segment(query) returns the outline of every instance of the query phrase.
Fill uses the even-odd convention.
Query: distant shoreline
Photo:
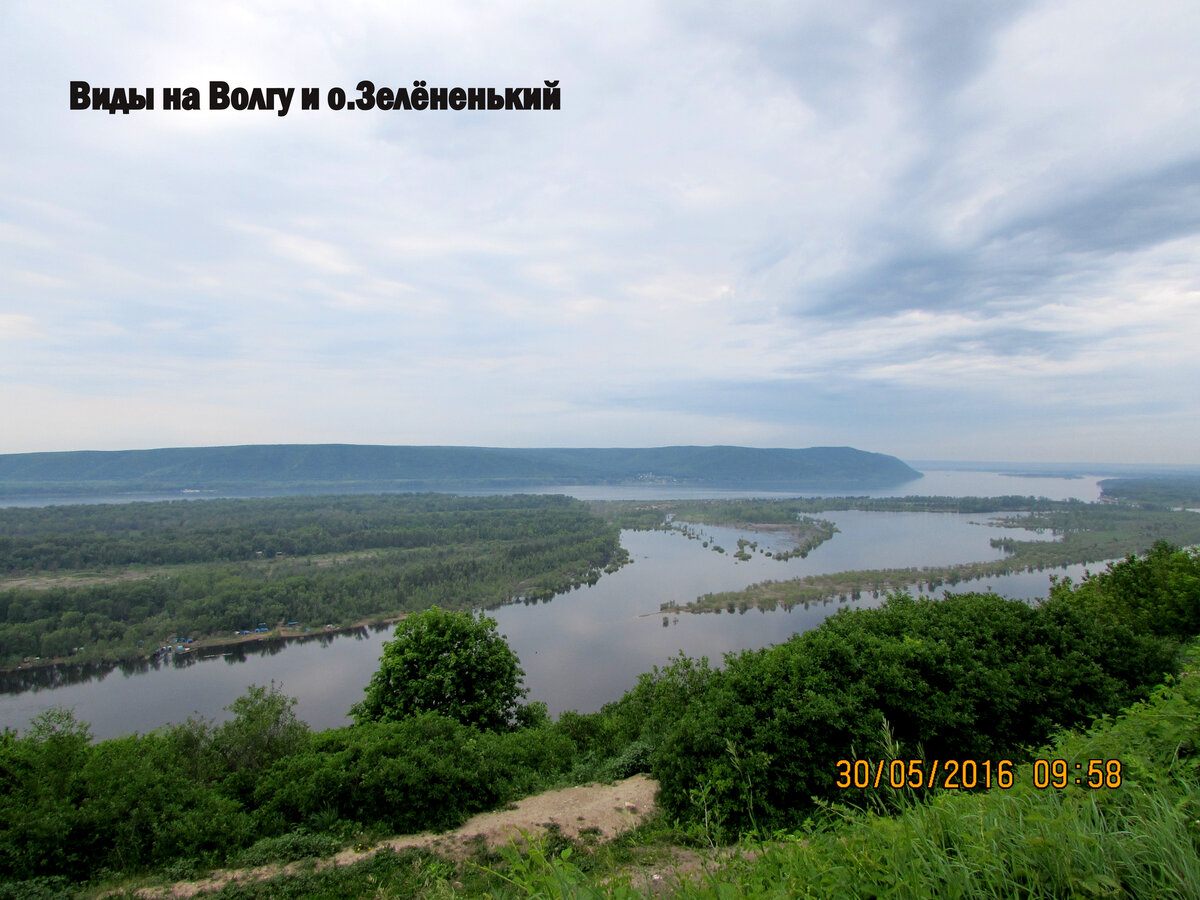
[[[921,478],[921,473],[893,456],[846,447],[774,448],[676,446],[652,448],[514,448],[292,444],[133,450],[0,454],[0,497],[83,497],[101,494],[128,497],[139,494],[198,496],[221,494],[250,495],[448,491],[526,490],[574,485],[688,487],[722,489],[855,491],[884,488]]]

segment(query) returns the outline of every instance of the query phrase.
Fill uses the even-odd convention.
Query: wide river
[[[731,557],[739,535],[758,542],[760,550],[784,546],[780,538],[703,525],[698,529],[731,552],[721,555],[678,532],[622,532],[621,541],[634,562],[596,582],[539,604],[505,606],[489,611],[521,660],[530,699],[545,702],[553,715],[565,710],[593,711],[630,688],[641,674],[681,653],[719,661],[725,653],[767,646],[814,627],[840,607],[877,604],[875,597],[767,612],[751,609],[741,614],[662,614],[662,604],[684,604],[705,593],[740,589],[757,582],[856,569],[940,565],[1002,558],[988,542],[993,537],[1029,538],[1030,533],[998,528],[983,514],[897,513],[845,511],[820,514],[838,525],[839,533],[803,558],[779,561],[757,553],[745,562]],[[252,684],[276,683],[297,699],[297,714],[316,729],[348,725],[347,710],[361,698],[391,629],[322,636],[310,641],[256,645],[236,654],[199,658],[191,654],[141,671],[101,670],[70,684],[81,673],[41,673],[42,686],[25,682],[21,691],[0,696],[0,727],[25,728],[31,718],[52,706],[72,706],[98,739],[145,731],[195,715],[220,720],[226,707]],[[979,496],[1014,494],[1094,500],[1100,496],[1096,478],[1022,477],[980,472],[929,471],[923,479],[877,494]],[[585,499],[641,499],[749,495],[740,493],[683,491],[649,485],[643,488],[577,488],[564,491]],[[1049,573],[1011,575],[961,584],[957,590],[991,590],[1024,599],[1046,595]],[[1084,566],[1057,571],[1078,578]]]

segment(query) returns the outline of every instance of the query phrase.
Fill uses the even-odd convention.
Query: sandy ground
[[[455,830],[438,834],[427,833],[393,838],[362,852],[350,849],[317,863],[317,869],[358,862],[385,848],[397,849],[427,847],[447,856],[466,857],[482,839],[491,850],[521,839],[522,832],[533,834],[543,833],[549,824],[557,825],[565,835],[577,839],[584,830],[598,829],[600,838],[607,840],[641,823],[653,810],[657,783],[642,774],[610,785],[595,784],[548,792],[524,799],[511,808],[477,815]],[[220,870],[204,879],[138,891],[138,896],[152,900],[192,897],[205,892],[215,891],[234,881],[257,881],[286,875],[308,865],[295,863],[236,870]]]

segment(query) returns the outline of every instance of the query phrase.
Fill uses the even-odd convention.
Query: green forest
[[[635,688],[594,714],[565,713],[553,722],[536,703],[488,724],[449,709],[413,708],[394,718],[361,714],[352,726],[313,734],[292,712],[294,702],[273,688],[255,687],[235,703],[225,724],[197,721],[96,744],[79,718],[57,708],[38,717],[24,733],[4,732],[0,749],[0,897],[132,895],[140,887],[190,877],[214,867],[325,856],[342,847],[367,847],[384,835],[450,826],[543,788],[647,772],[660,783],[660,815],[616,847],[575,846],[552,838],[525,851],[453,863],[428,852],[382,853],[354,866],[223,888],[228,897],[643,896],[618,872],[664,841],[697,849],[729,847],[709,875],[680,889],[681,896],[932,896],[954,890],[956,896],[1189,896],[1200,869],[1200,692],[1189,655],[1200,626],[1200,554],[1161,542],[1076,584],[1060,582],[1038,606],[986,594],[961,594],[936,602],[894,593],[880,608],[842,612],[773,648],[728,655],[720,667],[686,656],[642,676]],[[838,760],[968,759],[1012,764],[1013,784],[986,791],[839,788]],[[1120,759],[1118,779],[1101,787],[1038,787],[1033,759]]]
[[[599,577],[601,571],[622,561],[618,530],[591,513],[583,503],[561,496],[462,497],[442,494],[393,494],[61,506],[0,509],[0,668],[41,661],[106,662],[146,659],[166,644],[227,642],[260,634],[292,635],[365,621],[383,621],[436,604],[451,609],[484,607],[516,599],[538,600]]]
[[[1174,477],[1140,478],[1110,478],[1099,482],[1105,499],[1137,504],[1147,508],[1161,508],[1176,509],[1181,507],[1200,508],[1200,475],[1184,476]]]
[[[918,479],[921,474],[893,456],[845,447],[812,447],[803,449],[681,446],[649,448],[520,448],[322,444],[285,444],[105,451],[85,451],[0,454],[0,496],[108,496],[147,492],[205,491],[249,496],[304,493],[352,493],[374,491],[474,490],[580,484],[681,484],[789,490],[835,489],[843,491],[886,487]]]

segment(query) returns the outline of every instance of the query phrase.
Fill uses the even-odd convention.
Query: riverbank
[[[1023,513],[993,519],[990,525],[1036,533],[1044,539],[993,538],[990,545],[1008,554],[1004,559],[931,566],[869,569],[807,575],[788,580],[767,580],[738,591],[704,593],[688,604],[666,603],[660,607],[662,612],[685,612],[743,611],[751,607],[766,609],[840,600],[857,600],[866,593],[878,598],[890,591],[922,586],[926,591],[1014,573],[1052,571],[1070,566],[1101,564],[1145,552],[1158,541],[1185,548],[1200,544],[1200,516],[1190,512],[1149,510],[1100,504],[1055,503],[1024,511],[1009,508],[1005,511]]]
[[[78,665],[115,668],[123,665],[149,667],[155,663],[172,662],[178,657],[195,657],[203,659],[221,655],[226,651],[274,642],[302,641],[350,634],[367,628],[382,629],[403,620],[408,614],[392,616],[364,619],[348,625],[327,624],[319,629],[309,627],[280,625],[263,632],[254,632],[227,636],[215,635],[197,639],[165,642],[150,653],[129,657],[106,658],[83,660],[70,656],[42,659],[28,659],[15,666],[0,666],[0,676],[64,666]],[[203,651],[216,651],[207,654]]]

